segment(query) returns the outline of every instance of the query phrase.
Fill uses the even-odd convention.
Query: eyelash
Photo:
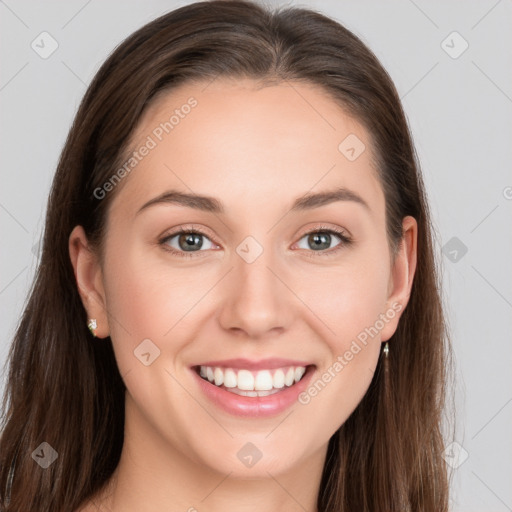
[[[299,240],[311,234],[325,233],[334,234],[341,239],[341,243],[332,249],[317,251],[307,251],[307,257],[329,257],[345,247],[353,243],[352,238],[347,235],[343,230],[329,227],[330,228],[323,226],[307,232],[302,235]],[[204,236],[209,239],[211,238],[203,231],[199,228],[187,228],[166,235],[157,242],[163,247],[163,249],[181,257],[187,258],[196,257],[196,253],[206,251],[190,251],[192,252],[178,251],[169,247],[166,242],[177,235],[186,234],[199,234]]]

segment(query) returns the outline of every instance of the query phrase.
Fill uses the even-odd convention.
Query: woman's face
[[[328,441],[361,401],[373,376],[382,344],[395,332],[400,312],[406,305],[414,271],[415,222],[406,217],[407,243],[392,267],[385,225],[385,199],[372,162],[369,133],[315,86],[283,83],[258,89],[252,80],[217,81],[183,86],[158,98],[147,110],[132,139],[132,147],[124,171],[97,192],[98,196],[116,193],[109,210],[103,262],[97,264],[86,305],[89,315],[98,319],[98,336],[111,336],[119,369],[127,388],[126,415],[128,439],[137,439],[148,455],[179,454],[191,462],[234,476],[269,476],[324,457]],[[262,391],[269,396],[239,396],[238,389]],[[199,376],[200,365],[203,371],[212,383]]]

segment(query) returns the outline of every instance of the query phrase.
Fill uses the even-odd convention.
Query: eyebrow
[[[170,190],[148,201],[138,210],[137,215],[142,211],[152,206],[159,204],[174,204],[211,213],[222,214],[226,212],[221,201],[212,197],[190,193],[186,193],[175,190]],[[351,201],[361,205],[370,212],[371,210],[367,202],[357,193],[345,187],[340,187],[333,190],[307,194],[300,197],[295,200],[290,210],[292,212],[309,210],[316,208],[338,201]]]

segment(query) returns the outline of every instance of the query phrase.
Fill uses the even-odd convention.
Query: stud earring
[[[389,347],[388,342],[386,342],[383,349],[384,356],[387,358],[389,353]]]
[[[96,319],[89,319],[88,323],[87,325],[91,333],[94,337],[96,337],[96,333],[97,323]]]

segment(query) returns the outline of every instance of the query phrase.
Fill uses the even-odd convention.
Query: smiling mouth
[[[279,368],[267,369],[256,371],[244,369],[213,367],[209,366],[196,366],[193,368],[200,377],[211,384],[224,390],[241,396],[252,397],[259,397],[268,396],[279,392],[289,388],[300,382],[305,375],[314,369],[314,365],[308,365],[306,366],[287,366]]]

